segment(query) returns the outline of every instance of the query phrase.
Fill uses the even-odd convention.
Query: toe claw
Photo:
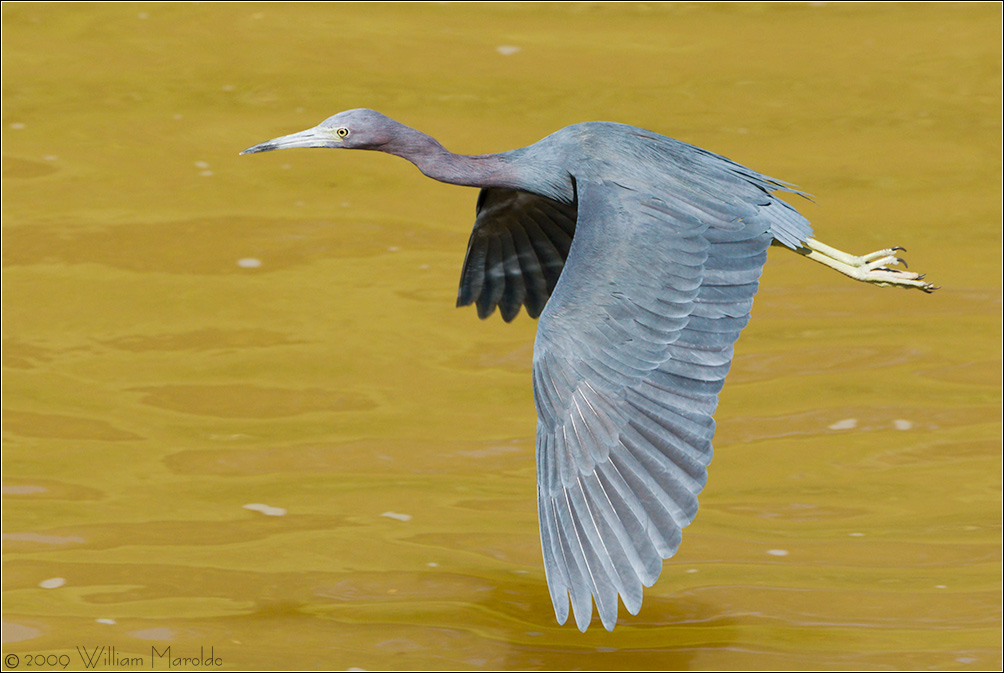
[[[896,257],[896,262],[900,263],[901,264],[906,268],[908,268],[908,264],[907,263],[904,259]]]
[[[900,246],[895,246],[889,249],[893,251],[898,251],[907,252],[907,251],[904,247]]]

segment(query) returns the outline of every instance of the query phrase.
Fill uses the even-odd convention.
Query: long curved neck
[[[528,160],[521,161],[527,148],[496,154],[472,155],[455,154],[447,150],[436,139],[402,124],[400,131],[391,142],[381,146],[380,150],[403,158],[416,165],[423,174],[438,181],[464,186],[505,188],[541,194],[562,201],[569,201],[573,199],[570,180],[562,180],[561,174],[548,175],[546,168]]]
[[[511,166],[502,155],[496,154],[473,156],[455,154],[447,150],[435,139],[417,130],[401,125],[398,132],[390,143],[382,146],[380,150],[403,158],[413,163],[427,176],[442,182],[467,186],[520,188],[515,184],[516,176],[512,175]]]

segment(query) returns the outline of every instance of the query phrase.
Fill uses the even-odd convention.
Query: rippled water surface
[[[3,4],[3,653],[52,669],[105,645],[99,668],[151,667],[153,646],[176,657],[213,656],[197,668],[694,668],[1000,668],[1001,648],[1001,13],[999,5],[418,5],[120,4]],[[471,154],[526,145],[569,123],[599,118],[638,124],[711,149],[808,190],[816,202],[798,201],[822,240],[858,254],[895,244],[908,246],[910,265],[944,288],[934,295],[862,286],[784,250],[772,250],[750,326],[741,338],[717,416],[716,454],[698,517],[636,617],[624,614],[615,633],[556,625],[544,581],[536,524],[530,361],[535,324],[523,315],[510,325],[452,307],[477,192],[427,180],[405,161],[379,154],[294,151],[238,157],[239,150],[353,107],[374,107]]]

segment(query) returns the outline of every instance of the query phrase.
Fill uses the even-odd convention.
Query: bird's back
[[[560,130],[527,148],[529,161],[561,167],[577,181],[611,182],[636,191],[645,192],[666,199],[677,199],[692,202],[698,207],[731,208],[735,219],[757,217],[762,218],[770,233],[783,244],[794,249],[813,233],[809,222],[792,207],[776,196],[774,192],[805,194],[787,183],[767,176],[720,155],[681,141],[635,126],[612,122],[593,121],[574,124]]]

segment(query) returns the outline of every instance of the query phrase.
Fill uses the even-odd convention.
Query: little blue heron
[[[932,292],[936,288],[917,274],[897,269],[899,246],[856,257],[815,241],[808,221],[774,192],[805,193],[706,150],[637,127],[604,121],[570,125],[530,146],[502,153],[470,156],[451,153],[435,139],[372,110],[356,109],[334,115],[313,128],[255,145],[241,154],[292,148],[337,148],[377,150],[408,159],[427,176],[445,183],[481,187],[456,305],[476,304],[479,317],[486,318],[498,307],[504,321],[511,321],[522,307],[539,322],[533,356],[533,389],[538,418],[536,441],[538,512],[546,578],[558,622],[566,623],[570,602],[580,631],[590,626],[594,600],[603,626],[612,631],[617,621],[618,595],[631,615],[639,613],[643,588],[652,585],[681,542],[681,530],[693,520],[712,456],[713,416],[739,333],[747,323],[769,245],[778,244],[863,282]]]

